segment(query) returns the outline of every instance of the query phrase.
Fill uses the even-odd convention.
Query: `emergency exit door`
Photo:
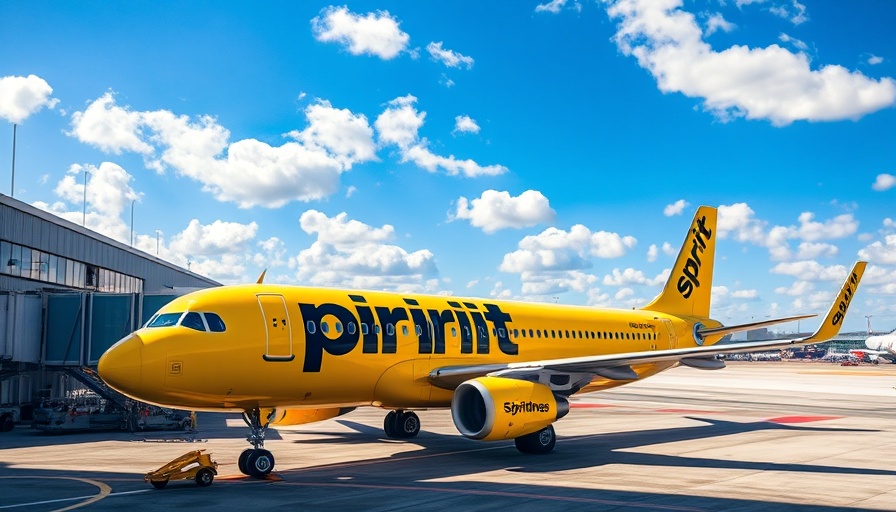
[[[257,298],[260,306],[265,327],[266,347],[264,357],[265,361],[292,361],[294,357],[292,343],[291,326],[284,296],[277,294],[258,294]]]

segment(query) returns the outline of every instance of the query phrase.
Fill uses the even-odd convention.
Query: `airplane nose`
[[[111,387],[125,394],[132,394],[134,390],[140,388],[142,376],[142,340],[137,336],[131,335],[116,343],[102,355],[98,363],[98,372],[103,380]]]

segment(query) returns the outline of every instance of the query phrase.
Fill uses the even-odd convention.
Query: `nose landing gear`
[[[252,430],[246,440],[254,446],[242,452],[238,460],[238,468],[244,474],[258,478],[264,478],[273,470],[275,459],[271,452],[263,448],[264,439],[266,430],[274,414],[274,409],[267,417],[264,424],[261,423],[261,414],[258,407],[243,413],[243,419]]]

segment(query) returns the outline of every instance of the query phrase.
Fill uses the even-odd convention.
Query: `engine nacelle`
[[[568,413],[569,405],[565,398],[555,396],[549,387],[539,383],[502,377],[481,377],[463,382],[455,391],[451,404],[452,418],[457,429],[465,437],[481,440],[503,440],[516,438],[542,429]]]
[[[319,409],[293,408],[278,408],[274,410],[274,414],[270,421],[270,425],[275,426],[280,426],[297,425],[321,421],[333,418],[347,413],[355,409],[353,408],[323,408]],[[261,409],[261,416],[262,420],[266,419],[271,412],[271,409]]]

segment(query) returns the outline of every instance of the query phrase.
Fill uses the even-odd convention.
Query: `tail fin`
[[[670,275],[661,293],[642,309],[679,315],[708,317],[710,309],[717,217],[717,208],[701,206],[696,213]]]

